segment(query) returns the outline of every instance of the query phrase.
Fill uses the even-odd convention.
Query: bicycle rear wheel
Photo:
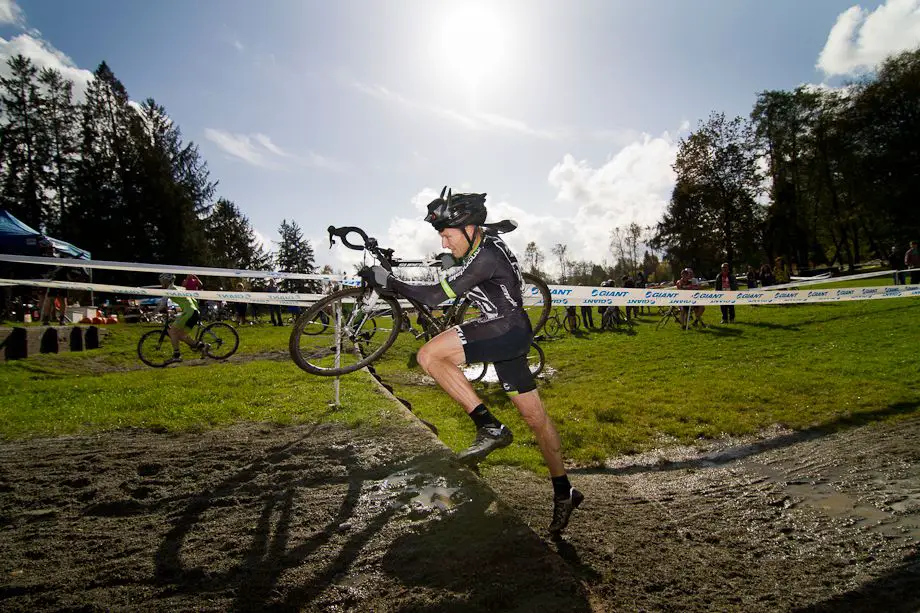
[[[469,364],[460,367],[466,378],[471,382],[477,382],[482,380],[488,370],[489,364],[484,362],[480,363]]]
[[[206,352],[209,357],[220,360],[227,359],[237,351],[239,344],[239,337],[237,332],[231,325],[221,322],[214,322],[203,328],[199,336],[199,340],[207,344],[207,348]]]
[[[534,337],[542,330],[548,319],[553,306],[551,293],[546,283],[538,277],[529,273],[523,273],[522,275],[525,285],[523,297],[525,302],[524,308],[530,319]],[[535,302],[535,304],[527,304],[530,302]]]
[[[293,360],[299,367],[309,373],[324,376],[336,376],[353,372],[375,361],[394,343],[399,333],[402,311],[397,300],[392,297],[379,295],[360,288],[349,288],[334,293],[320,300],[299,316],[294,324],[289,341],[289,350]],[[324,322],[323,313],[327,316]]]
[[[149,366],[158,368],[166,366],[167,360],[171,359],[173,354],[173,349],[172,344],[166,331],[161,329],[159,330],[151,330],[142,335],[138,342],[137,349],[137,353],[140,360]]]

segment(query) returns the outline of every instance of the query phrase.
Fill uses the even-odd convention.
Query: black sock
[[[566,474],[563,475],[556,477],[551,477],[554,493],[554,497],[561,500],[569,498],[571,494],[571,485]]]
[[[484,404],[480,404],[469,414],[477,428],[486,427],[499,427],[502,425],[500,421],[495,418],[485,406]]]

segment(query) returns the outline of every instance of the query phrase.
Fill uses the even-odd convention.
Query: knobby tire
[[[341,367],[323,367],[310,362],[311,356],[304,356],[301,350],[300,339],[305,334],[304,329],[318,318],[322,321],[321,313],[333,313],[336,302],[349,302],[355,310],[363,307],[362,300],[366,290],[362,288],[347,288],[326,296],[297,317],[289,341],[289,349],[292,359],[300,368],[309,373],[322,376],[337,376],[356,371],[372,363],[393,345],[400,331],[401,325],[402,310],[396,298],[388,296],[379,296],[375,311],[381,311],[380,305],[384,304],[390,309],[393,322],[388,334],[380,346],[367,355],[360,353],[361,357],[355,363]],[[379,323],[373,316],[368,320],[373,320],[373,330],[366,340],[377,336]],[[333,327],[328,335],[330,342],[335,343],[335,334],[340,332]],[[351,342],[356,350],[360,350],[360,343],[355,345],[354,338],[342,339],[342,343]],[[362,327],[362,335],[367,335],[367,329]],[[343,311],[343,321],[352,316],[345,316]],[[333,354],[327,353],[322,357],[326,357]],[[343,347],[342,354],[347,353]]]

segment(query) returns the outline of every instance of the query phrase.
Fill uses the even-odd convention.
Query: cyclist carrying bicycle
[[[175,296],[170,299],[177,304],[182,313],[170,324],[168,332],[173,348],[173,355],[165,364],[177,363],[182,361],[179,346],[180,340],[196,350],[203,351],[207,347],[204,342],[192,340],[187,332],[200,322],[200,314],[197,302],[194,298],[183,296]],[[180,289],[174,285],[175,277],[172,273],[163,272],[159,276],[159,281],[163,289]],[[164,296],[159,301],[158,310],[167,313],[169,297]]]
[[[366,282],[433,306],[464,293],[483,313],[479,319],[455,326],[434,337],[418,351],[418,363],[470,416],[477,428],[474,443],[459,454],[460,459],[471,465],[477,464],[493,451],[512,444],[512,432],[487,409],[459,367],[463,363],[491,362],[506,392],[534,434],[550,472],[554,493],[553,517],[548,531],[557,536],[567,525],[572,512],[585,497],[570,484],[564,466],[559,436],[543,405],[526,360],[533,334],[530,321],[523,307],[521,271],[516,257],[498,236],[483,230],[486,218],[485,194],[453,194],[445,187],[440,197],[429,203],[426,219],[440,235],[443,247],[450,250],[455,266],[449,268],[441,284],[415,284],[399,280],[381,266],[363,269],[359,274]]]

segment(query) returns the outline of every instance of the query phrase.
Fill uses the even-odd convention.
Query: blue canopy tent
[[[61,258],[91,259],[91,253],[67,242],[47,236],[27,225],[4,209],[0,208],[0,253],[13,255],[36,256],[52,256]],[[40,275],[45,268],[41,266],[28,264],[4,264],[0,265],[0,277],[20,278],[23,273],[27,278]],[[10,309],[12,294],[12,285],[3,288],[0,312],[7,313]],[[84,269],[88,277],[92,279],[92,270]],[[94,302],[93,292],[90,292],[90,303]],[[36,270],[34,275],[26,272]]]
[[[91,253],[61,240],[46,236],[19,220],[4,209],[0,209],[0,253],[19,255],[33,255],[38,256],[48,254],[43,244],[50,243],[55,257],[64,257],[82,259],[91,259]]]

